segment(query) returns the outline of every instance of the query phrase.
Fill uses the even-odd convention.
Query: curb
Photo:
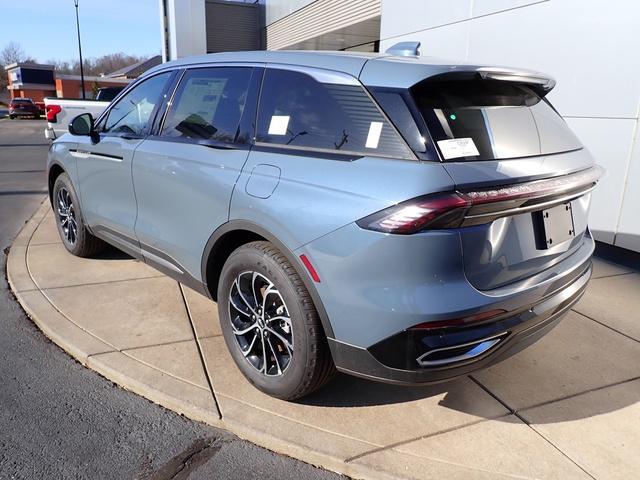
[[[115,349],[74,323],[59,311],[37,284],[32,276],[27,263],[27,253],[31,239],[51,208],[46,198],[34,215],[26,223],[13,242],[7,258],[7,279],[12,292],[28,316],[48,338],[84,366],[94,371],[120,386],[157,404],[190,418],[230,432],[241,438],[278,453],[283,454],[337,473],[357,478],[378,478],[382,479],[405,478],[355,463],[345,463],[344,459],[330,453],[336,448],[329,433],[319,434],[318,430],[308,425],[297,424],[281,418],[279,423],[290,422],[290,429],[268,424],[269,415],[258,407],[253,406],[253,413],[231,415],[227,418],[219,414],[213,392],[201,392],[201,401],[196,403],[185,401],[180,395],[185,387],[184,381],[178,384],[157,370],[151,368]],[[271,427],[281,433],[285,430],[292,431],[296,441],[287,440],[288,433],[279,436],[271,433]],[[312,448],[313,441],[333,444],[333,448]],[[234,399],[226,398],[230,405],[241,404]],[[260,428],[267,420],[266,428]]]

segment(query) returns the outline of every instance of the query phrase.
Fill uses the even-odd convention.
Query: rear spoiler
[[[556,81],[551,77],[541,73],[530,71],[505,68],[487,67],[482,67],[465,70],[460,69],[453,71],[441,73],[425,78],[423,82],[457,81],[478,79],[505,82],[510,82],[527,85],[542,97],[549,93],[556,86]]]
[[[389,56],[383,56],[371,59],[365,63],[359,76],[359,80],[366,86],[386,88],[410,88],[419,83],[433,81],[447,81],[480,79],[519,83],[529,85],[539,96],[544,96],[552,90],[556,83],[553,78],[545,74],[531,70],[515,68],[482,65],[460,64],[434,58],[415,55],[418,47],[417,42],[408,42],[396,45],[389,50]]]
[[[477,74],[483,79],[522,83],[532,86],[541,91],[545,94],[551,91],[556,85],[556,81],[551,77],[541,73],[536,72],[520,71],[512,69],[483,67],[477,70]]]

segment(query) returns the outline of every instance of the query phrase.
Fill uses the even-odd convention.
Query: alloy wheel
[[[229,317],[236,342],[246,360],[259,372],[267,376],[281,376],[290,365],[293,355],[294,342],[292,324],[288,309],[280,293],[271,280],[262,274],[254,271],[244,271],[238,274],[231,287],[229,298]]]
[[[65,187],[61,187],[58,191],[57,198],[57,207],[58,219],[64,236],[66,240],[70,245],[74,245],[77,239],[77,233],[78,227],[72,198],[69,192]]]

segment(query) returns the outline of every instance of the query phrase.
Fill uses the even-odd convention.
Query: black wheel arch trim
[[[68,173],[67,171],[61,163],[57,161],[53,161],[48,167],[47,172],[47,183],[49,198],[52,204],[53,192],[53,188],[54,184],[51,183],[50,180],[52,170],[58,168],[61,170],[61,173],[56,176],[56,177],[63,173]]]
[[[263,227],[250,221],[237,219],[229,221],[216,229],[209,239],[205,247],[201,263],[201,273],[203,282],[208,293],[211,297],[211,289],[208,284],[209,280],[207,277],[207,267],[210,256],[218,242],[227,234],[237,231],[247,231],[262,237],[276,246],[292,265],[300,277],[308,291],[313,301],[321,320],[324,331],[327,338],[331,339],[335,338],[331,324],[321,299],[312,279],[304,268],[301,262],[291,250],[274,235],[269,231]]]

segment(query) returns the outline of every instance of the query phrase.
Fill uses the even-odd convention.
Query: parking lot
[[[15,240],[9,256],[8,277],[18,300],[45,334],[85,365],[126,388],[189,417],[224,428],[267,448],[355,477],[404,478],[498,478],[634,478],[640,469],[640,331],[640,274],[627,266],[595,258],[593,279],[585,295],[555,330],[535,345],[503,363],[453,382],[422,388],[391,387],[341,375],[327,387],[298,403],[285,403],[259,393],[246,382],[231,361],[220,333],[215,304],[116,250],[96,259],[81,259],[68,255],[59,241],[49,206],[45,202]]]

